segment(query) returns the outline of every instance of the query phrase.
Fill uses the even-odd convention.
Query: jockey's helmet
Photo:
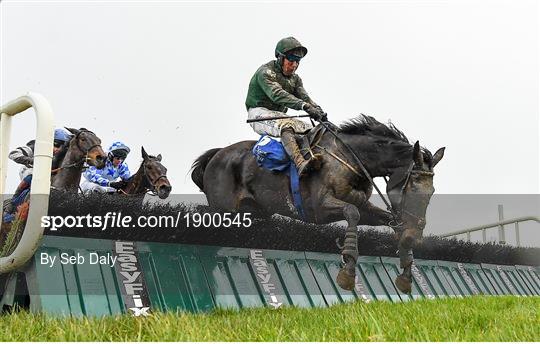
[[[289,54],[290,54],[299,60],[305,56],[308,52],[307,48],[302,45],[296,38],[292,37],[287,37],[280,40],[277,44],[275,50],[275,58],[281,58]]]
[[[54,145],[55,147],[59,147],[61,146],[71,139],[71,135],[66,131],[63,129],[59,128],[54,130]]]
[[[115,142],[110,146],[108,151],[109,151],[108,155],[110,160],[111,160],[115,157],[120,159],[125,160],[130,151],[129,147],[123,143],[119,141],[118,141],[116,142]]]

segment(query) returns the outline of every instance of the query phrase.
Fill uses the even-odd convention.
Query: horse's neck
[[[394,142],[368,136],[350,135],[345,135],[341,134],[340,137],[346,144],[350,146],[359,158],[366,169],[372,177],[382,177],[391,175],[394,170],[410,165],[412,157],[412,146],[403,142]],[[355,162],[354,158],[350,157],[347,161]],[[343,153],[347,155],[346,149],[343,149]]]
[[[146,190],[145,182],[144,169],[143,167],[144,161],[142,162],[138,170],[132,177],[129,181],[124,190],[127,194],[135,194],[144,193]]]
[[[79,185],[83,166],[82,161],[84,157],[80,156],[69,150],[60,165],[60,171],[56,175],[53,180],[52,185],[56,188],[70,190],[77,190]],[[77,164],[74,166],[72,165]]]

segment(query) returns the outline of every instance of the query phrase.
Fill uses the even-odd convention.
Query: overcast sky
[[[1,1],[1,103],[6,102],[29,91],[39,92],[49,100],[54,111],[57,126],[88,127],[102,138],[105,150],[112,141],[122,140],[134,150],[127,160],[133,172],[139,167],[141,144],[152,154],[162,153],[174,193],[197,193],[198,189],[187,175],[192,161],[205,150],[258,137],[246,123],[245,97],[251,76],[260,65],[272,59],[275,45],[280,38],[293,35],[310,50],[297,71],[310,95],[327,111],[331,120],[338,124],[361,113],[369,114],[384,122],[390,120],[412,140],[417,140],[434,153],[441,146],[447,146],[445,157],[436,169],[435,186],[437,192],[458,194],[539,193],[539,134],[538,5],[536,1],[401,1],[258,3],[230,2],[45,2]],[[34,137],[34,115],[29,111],[13,121],[12,149]],[[12,162],[7,190],[14,189],[18,181],[17,168]]]

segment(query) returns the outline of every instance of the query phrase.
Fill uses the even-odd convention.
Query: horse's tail
[[[212,158],[221,148],[214,148],[207,151],[197,158],[192,165],[191,169],[192,169],[191,177],[194,183],[199,187],[201,191],[204,191],[204,187],[203,180],[204,172],[207,165]]]

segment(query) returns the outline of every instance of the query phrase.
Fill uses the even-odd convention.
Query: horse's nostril
[[[162,185],[164,186],[160,186],[159,189],[160,191],[169,192],[171,191],[172,187],[168,185]]]

